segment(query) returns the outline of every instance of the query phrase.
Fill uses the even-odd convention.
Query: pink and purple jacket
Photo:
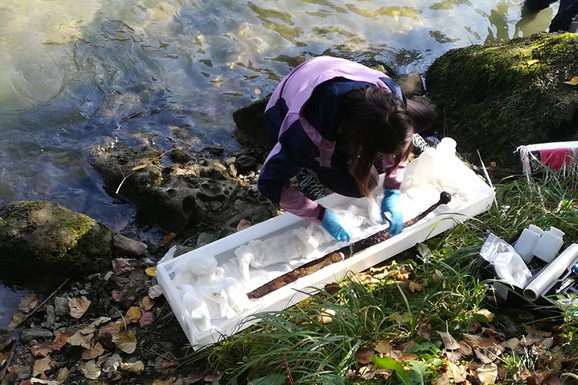
[[[323,56],[311,59],[294,68],[275,89],[267,105],[265,114],[267,121],[278,137],[278,141],[263,164],[258,181],[258,189],[265,196],[285,210],[317,224],[321,223],[325,214],[325,208],[290,186],[290,179],[303,168],[321,173],[325,170],[344,173],[344,180],[353,180],[348,170],[346,156],[336,145],[339,122],[339,104],[341,96],[354,89],[371,86],[382,88],[394,93],[398,97],[405,100],[399,86],[383,73],[369,68],[361,64],[344,59]],[[392,167],[389,156],[383,155],[383,164],[386,175],[383,188],[392,189],[399,189],[405,169],[405,161],[388,174]]]

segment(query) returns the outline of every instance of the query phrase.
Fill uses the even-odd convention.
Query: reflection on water
[[[7,328],[12,319],[13,315],[17,312],[17,308],[19,304],[21,299],[27,292],[24,290],[13,288],[8,287],[0,283],[0,330]]]
[[[201,2],[192,0],[3,0],[0,8],[0,105],[0,203],[23,199],[43,199],[55,201],[121,230],[132,224],[133,209],[108,197],[102,189],[100,179],[87,164],[88,146],[122,140],[134,145],[153,143],[163,150],[183,145],[195,149],[217,143],[234,150],[239,147],[230,135],[233,127],[232,111],[272,91],[276,84],[291,68],[312,55],[330,54],[385,61],[401,73],[411,71],[423,72],[434,59],[451,48],[524,36],[546,29],[553,10],[549,9],[530,19],[520,19],[520,0],[359,1],[327,0],[214,0]]]

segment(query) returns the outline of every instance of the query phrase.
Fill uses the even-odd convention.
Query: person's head
[[[413,122],[407,110],[404,102],[385,89],[374,87],[368,87],[349,92],[345,95],[341,104],[341,124],[339,128],[339,139],[341,147],[347,152],[350,163],[350,170],[357,181],[361,192],[366,196],[370,195],[368,183],[373,163],[378,152],[393,155],[393,166],[390,171],[395,170],[401,161],[405,159],[412,149]]]

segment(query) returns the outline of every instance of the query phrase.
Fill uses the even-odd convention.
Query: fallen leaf
[[[141,328],[144,327],[148,326],[152,324],[154,320],[154,317],[153,312],[149,311],[144,311],[142,314],[140,319],[139,320],[139,325]]]
[[[454,362],[454,363],[458,361],[462,358],[462,354],[461,354],[460,350],[446,350],[446,354],[447,358],[450,362]]]
[[[467,374],[467,370],[464,366],[460,365],[457,365],[451,362],[447,362],[447,366],[446,371],[450,379],[453,379],[456,384],[461,383],[466,381]]]
[[[96,327],[102,324],[109,322],[111,319],[110,317],[106,317],[102,316],[92,322],[91,323],[90,325]]]
[[[218,372],[213,372],[215,373],[210,373],[206,374],[203,378],[204,381],[209,382],[219,381],[222,377],[222,375]]]
[[[490,384],[494,384],[497,378],[498,369],[496,365],[492,363],[492,364],[487,365],[482,368],[476,369],[475,373],[477,377],[480,381],[482,385]]]
[[[509,348],[513,350],[516,350],[520,344],[520,341],[516,338],[512,338],[508,340],[501,343],[502,346],[506,348]]]
[[[472,321],[470,324],[468,329],[469,333],[474,333],[480,329],[481,328],[481,324],[477,321]]]
[[[69,337],[67,342],[72,346],[81,346],[88,349],[91,345],[91,341],[94,334],[83,334],[81,330],[78,330],[73,336]]]
[[[43,373],[51,368],[51,362],[52,360],[50,356],[43,357],[45,358],[35,360],[33,370],[33,376],[41,375],[45,375]]]
[[[30,349],[31,354],[35,357],[38,358],[42,358],[48,356],[53,350],[53,349],[50,345],[44,344],[39,344],[32,346]]]
[[[478,349],[473,349],[475,357],[484,365],[492,363],[497,357],[496,355],[490,352],[484,350]]]
[[[154,299],[159,297],[164,294],[163,293],[161,287],[158,285],[153,285],[155,286],[151,286],[148,291],[148,296],[152,299]]]
[[[493,313],[486,309],[480,309],[474,313],[474,319],[479,322],[485,323],[489,323],[493,321],[494,317]]]
[[[483,328],[482,331],[482,335],[486,337],[493,337],[497,340],[495,341],[501,341],[505,340],[505,335],[502,333],[489,328]]]
[[[78,319],[82,317],[87,310],[91,303],[86,297],[83,296],[79,298],[69,298],[68,305],[69,303],[70,314],[73,318]]]
[[[241,219],[238,223],[236,227],[236,232],[242,231],[243,230],[252,226],[252,223],[249,221],[245,219]]]
[[[449,332],[446,332],[436,331],[440,336],[446,350],[456,350],[460,348],[460,346],[456,340],[454,338]]]
[[[447,372],[444,372],[437,376],[433,379],[431,384],[434,385],[445,385],[450,384],[450,378]],[[458,383],[457,380],[456,383]]]
[[[15,313],[9,325],[10,326],[14,327],[19,325],[26,317],[26,314],[18,312],[16,313]]]
[[[123,370],[134,373],[139,374],[144,370],[144,363],[140,360],[133,363],[125,363],[121,362],[119,367]]]
[[[61,332],[56,335],[55,340],[54,340],[52,345],[52,349],[56,351],[60,350],[67,342],[70,336],[68,332]]]
[[[91,360],[96,358],[100,356],[104,353],[104,349],[102,345],[98,342],[95,345],[87,349],[84,349],[82,353],[82,359],[87,360]]]
[[[126,353],[131,354],[136,350],[137,340],[133,333],[128,329],[113,335],[113,343],[122,351]]]
[[[127,259],[121,258],[117,258],[112,261],[112,265],[114,274],[118,276],[121,275],[128,273],[134,270],[134,268]]]
[[[36,295],[37,294],[29,293],[22,297],[18,306],[18,309],[24,313],[28,313],[34,309],[37,305],[38,303],[38,299]]]
[[[355,357],[360,364],[365,365],[366,365],[372,362],[371,358],[375,353],[373,349],[367,348],[362,348],[364,347],[360,348],[359,348],[355,354]]]
[[[69,375],[70,372],[68,368],[64,367],[59,370],[59,371],[56,378],[57,381],[62,384],[63,383],[68,379]]]
[[[110,371],[116,371],[119,367],[122,360],[119,354],[115,353],[111,356],[106,358],[102,365],[102,371],[106,373]]]
[[[578,85],[578,76],[573,77],[570,81],[566,81],[563,83],[568,84],[574,86]]]
[[[167,234],[166,234],[161,242],[160,241],[159,247],[163,247],[170,243],[176,236],[178,234],[171,232]]]
[[[87,361],[81,368],[81,370],[85,377],[89,379],[96,380],[101,375],[102,369],[101,371],[101,366],[99,365],[94,361]]]
[[[135,323],[138,322],[141,316],[141,311],[139,307],[137,306],[133,306],[128,309],[126,313],[126,317],[131,323]]]
[[[34,378],[34,377],[29,380],[31,384],[35,384],[54,385],[59,385],[61,384],[57,381],[53,380],[49,380],[37,378]]]
[[[404,269],[399,269],[401,270],[392,271],[390,275],[396,280],[405,282],[409,280],[409,273]]]
[[[527,63],[528,67],[539,62],[541,60],[535,59],[531,59],[533,60],[529,60]]]
[[[390,342],[386,339],[384,339],[380,341],[374,346],[374,350],[379,353],[386,354],[392,351],[392,348]]]
[[[459,346],[460,344],[459,352],[464,356],[470,356],[473,354],[473,350],[471,346],[469,345],[464,341],[458,341]]]
[[[416,282],[412,281],[410,281],[409,285],[409,289],[412,293],[416,292],[420,292],[423,290],[423,286],[420,284]]]
[[[157,267],[155,266],[151,267],[149,267],[146,269],[145,270],[146,275],[150,277],[155,277],[156,275],[156,273]]]
[[[552,333],[547,331],[542,331],[534,328],[526,324],[523,324],[524,328],[527,333],[534,333],[542,337],[546,338],[551,337]]]
[[[178,362],[175,358],[170,355],[167,355],[160,365],[161,369],[167,369],[169,368],[178,366],[179,363]]]
[[[98,333],[99,336],[105,334],[116,334],[120,332],[122,328],[121,324],[118,322],[110,322],[100,327]]]
[[[419,326],[417,331],[417,335],[423,338],[427,341],[431,341],[431,333],[432,329],[429,320],[426,320]]]
[[[155,305],[155,301],[150,298],[149,296],[146,296],[141,300],[140,307],[143,311],[147,311],[151,310],[154,306]]]
[[[9,357],[7,353],[0,352],[0,367],[2,367]]]
[[[143,164],[136,166],[132,168],[132,171],[135,171],[143,169],[147,167],[147,164]]]
[[[418,356],[414,354],[406,353],[404,354],[403,354],[396,360],[401,361],[406,361],[417,360],[418,358]]]

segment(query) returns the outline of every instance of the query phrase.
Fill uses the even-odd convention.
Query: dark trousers
[[[578,0],[560,0],[559,10],[552,20],[549,28],[549,32],[562,31],[569,31],[573,20],[578,13]],[[533,12],[537,12],[548,7],[558,0],[525,0],[524,7],[528,11]]]

